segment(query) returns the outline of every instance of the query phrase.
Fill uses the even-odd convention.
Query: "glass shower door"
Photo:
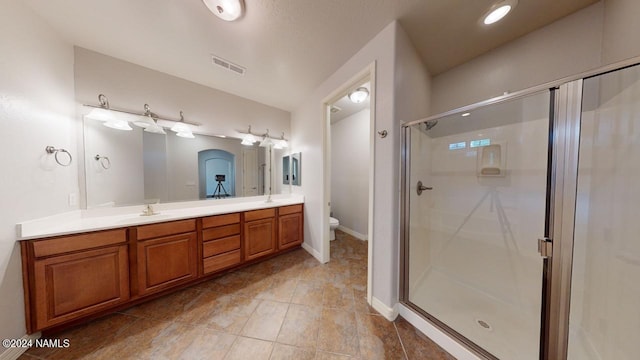
[[[640,198],[640,66],[635,66],[584,80],[579,152],[570,309],[568,359],[638,359],[640,352],[640,244],[639,236],[640,232],[639,210]]]
[[[470,111],[414,124],[407,127],[406,216],[409,220],[405,241],[405,301],[431,319],[487,354],[501,359],[539,359],[543,261],[537,250],[537,239],[544,234],[547,195],[550,93],[546,91]]]

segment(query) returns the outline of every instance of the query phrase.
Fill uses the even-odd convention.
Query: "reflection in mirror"
[[[283,177],[282,175],[283,180],[283,184],[287,185],[290,184],[290,157],[289,155],[282,157],[282,171]]]
[[[301,184],[301,153],[295,153],[291,155],[291,162],[290,166],[291,176],[291,184],[293,185],[300,186]]]
[[[86,200],[88,208],[107,206],[122,206],[149,203],[186,201],[248,196],[256,196],[265,194],[265,176],[268,176],[268,161],[265,149],[257,146],[242,146],[239,139],[210,136],[196,134],[195,139],[181,138],[170,132],[165,135],[144,132],[137,127],[130,131],[119,131],[102,126],[101,122],[85,118],[84,123]],[[111,165],[107,170],[95,159],[98,154],[109,158]]]

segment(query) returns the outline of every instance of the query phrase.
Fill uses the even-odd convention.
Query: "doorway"
[[[326,98],[324,102],[324,147],[325,151],[324,174],[324,200],[326,205],[324,215],[324,232],[322,252],[323,263],[330,261],[332,248],[331,235],[331,214],[339,223],[342,216],[343,221],[340,225],[334,222],[333,228],[342,234],[366,246],[367,259],[366,278],[367,276],[366,299],[370,305],[372,290],[372,247],[374,243],[373,224],[374,149],[375,87],[375,63],[372,63]],[[354,163],[349,145],[354,145],[357,141],[359,150],[358,161]],[[359,91],[360,99],[350,99],[349,95]]]
[[[235,196],[235,155],[226,151],[218,149],[211,149],[198,152],[199,186],[200,199],[211,198],[223,198]]]

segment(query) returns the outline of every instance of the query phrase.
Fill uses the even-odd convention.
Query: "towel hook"
[[[50,154],[54,154],[55,161],[60,165],[65,167],[70,165],[72,162],[72,155],[67,150],[62,148],[58,149],[52,146],[47,146],[45,149],[46,153]],[[61,153],[66,153],[67,157],[68,157],[68,161],[65,163],[60,160],[59,155]]]

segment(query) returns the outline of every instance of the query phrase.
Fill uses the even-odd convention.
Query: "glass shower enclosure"
[[[540,89],[529,91],[403,125],[402,285],[401,302],[484,359],[636,359],[640,351],[640,210],[640,66],[631,66]]]
[[[457,113],[408,126],[406,132],[407,145],[410,149],[407,203],[409,207],[408,266],[406,276],[406,298],[412,304],[428,313],[431,317],[496,357],[506,359],[537,359],[539,346],[543,260],[538,253],[536,239],[544,233],[547,192],[550,91],[542,91],[528,96],[467,112]]]

